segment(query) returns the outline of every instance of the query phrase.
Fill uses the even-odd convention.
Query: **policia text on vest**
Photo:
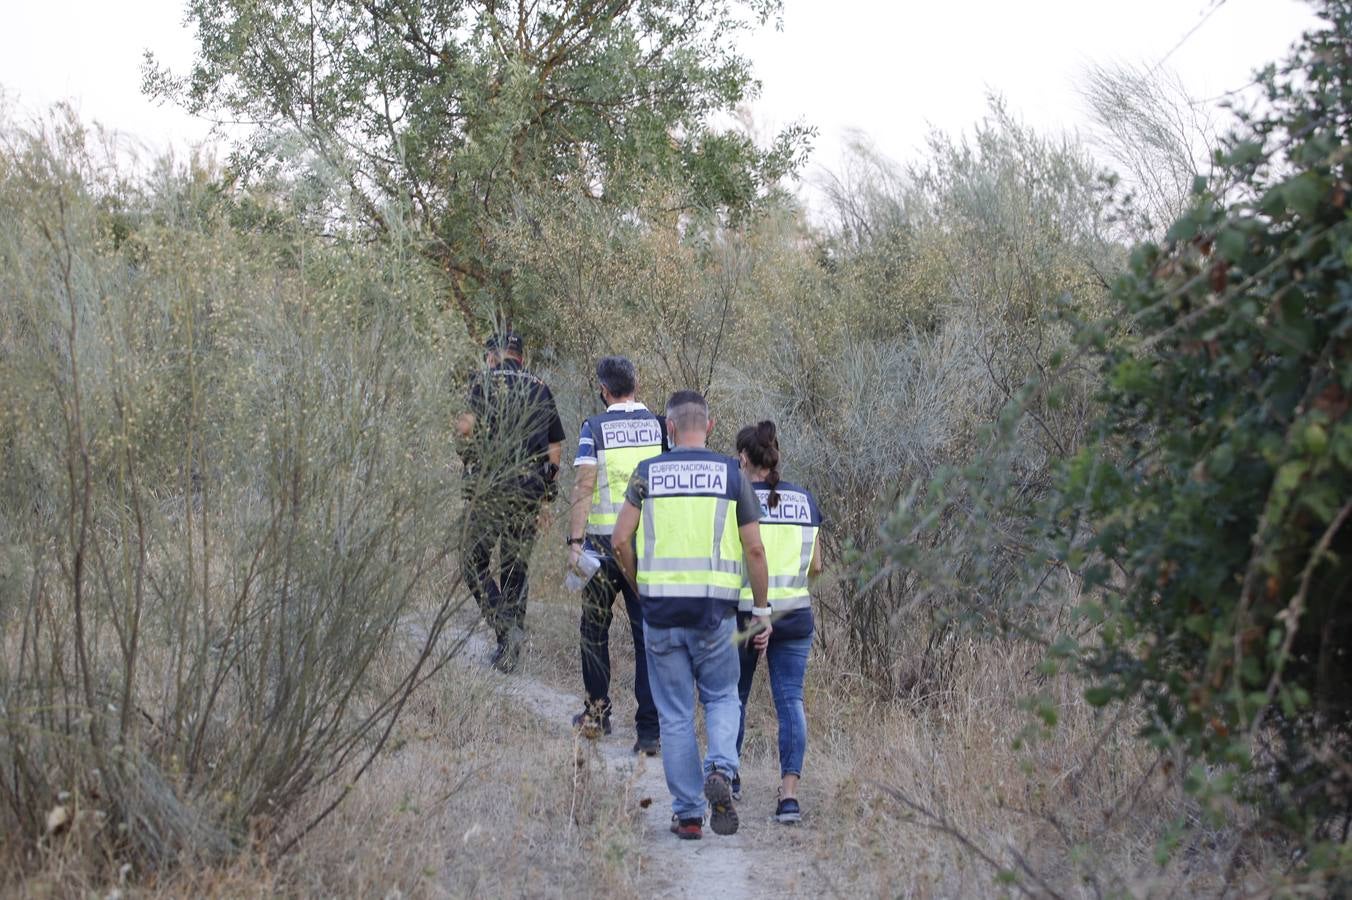
[[[727,490],[728,465],[721,461],[691,461],[679,460],[650,465],[648,469],[648,491],[651,496],[690,494],[705,492],[717,494]]]

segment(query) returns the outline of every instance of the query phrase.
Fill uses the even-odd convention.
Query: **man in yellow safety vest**
[[[683,839],[700,839],[706,800],[714,833],[735,834],[738,824],[730,783],[739,766],[737,742],[741,709],[737,690],[740,668],[736,646],[736,611],[745,575],[753,594],[751,640],[756,648],[765,648],[770,635],[767,561],[758,526],[763,511],[750,481],[742,476],[737,460],[705,449],[712,424],[705,399],[695,390],[673,393],[666,410],[673,450],[639,463],[632,477],[612,533],[612,547],[623,571],[636,585],[642,607],[649,679],[664,738],[663,765],[673,802],[672,831]],[[694,722],[696,689],[704,707],[708,749],[701,763]]]
[[[637,373],[633,364],[622,356],[607,356],[598,361],[596,372],[605,412],[587,419],[580,430],[570,514],[569,550],[571,567],[577,567],[584,552],[599,561],[599,567],[583,587],[580,648],[586,707],[572,719],[574,726],[594,733],[611,734],[609,686],[611,678],[609,635],[616,593],[623,594],[634,644],[635,666],[634,689],[637,702],[635,751],[653,755],[660,751],[659,720],[650,689],[644,649],[641,611],[638,596],[617,567],[611,548],[611,535],[632,473],[639,463],[662,452],[666,438],[665,421],[636,400]]]

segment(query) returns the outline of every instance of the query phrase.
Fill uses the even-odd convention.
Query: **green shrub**
[[[1285,65],[1262,76],[1266,104],[1217,153],[1217,173],[1172,228],[1164,245],[1142,244],[1113,292],[1125,327],[1089,335],[1104,351],[1103,438],[1068,465],[1062,482],[1069,497],[1082,498],[1092,531],[1085,583],[1097,596],[1082,612],[1105,623],[1085,662],[1096,682],[1090,701],[1141,700],[1150,712],[1147,731],[1158,743],[1243,776],[1228,787],[1198,775],[1188,782],[1201,795],[1234,793],[1255,802],[1301,851],[1300,862],[1315,869],[1352,863],[1346,838],[1352,803],[1348,748],[1352,674],[1352,419],[1352,228],[1347,217],[1352,130],[1352,4],[1332,1],[1321,6],[1326,28],[1308,34]]]
[[[1160,864],[1182,847],[1212,846],[1226,885],[1267,847],[1287,857],[1290,869],[1266,875],[1271,886],[1347,891],[1352,813],[1348,685],[1352,680],[1352,421],[1352,233],[1348,213],[1352,102],[1352,3],[1324,3],[1325,29],[1307,35],[1286,64],[1262,75],[1266,104],[1240,124],[1163,245],[1139,244],[1113,287],[1107,316],[1078,326],[1078,349],[1057,348],[1012,397],[980,453],[904,495],[863,568],[871,582],[902,579],[933,603],[941,622],[979,625],[980,633],[1035,641],[1046,647],[1045,675],[1067,667],[1086,677],[1085,699],[1094,706],[1119,703],[1104,736],[1121,721],[1139,724],[1190,801],[1191,817],[1159,838]],[[1096,368],[1097,395],[1078,418],[1078,441],[1058,441],[1045,413],[1077,395],[1056,381]],[[1056,706],[1030,696],[1034,735],[1057,724]],[[1040,433],[1046,455],[1029,454],[1029,438]]]
[[[452,450],[444,348],[459,345],[437,332],[433,285],[418,255],[394,241],[379,251],[309,238],[266,210],[268,198],[233,196],[210,171],[165,165],[148,179],[124,171],[74,122],[60,118],[38,132],[7,129],[0,153],[0,524],[0,610],[0,831],[33,847],[54,846],[62,815],[79,823],[100,861],[146,868],[232,853],[251,837],[285,848],[310,825],[286,816],[304,794],[337,778],[349,785],[378,751],[410,692],[453,652],[440,637],[463,593],[445,576],[459,542],[459,482]],[[410,667],[378,681],[368,677],[394,641],[419,646]],[[405,621],[420,610],[428,624],[411,637]]]

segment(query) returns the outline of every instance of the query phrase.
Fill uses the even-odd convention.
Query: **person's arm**
[[[753,647],[761,651],[767,646],[772,629],[767,598],[768,586],[768,563],[757,520],[739,526],[739,533],[743,549],[747,577],[753,596],[752,616],[749,629]]]
[[[597,478],[596,467],[599,463],[589,421],[584,421],[579,432],[577,453],[573,462],[574,481],[571,493],[567,522],[568,532],[569,566],[577,566],[582,550],[581,541],[585,539],[587,519],[590,511],[592,497]]]
[[[739,484],[736,503],[736,519],[743,550],[747,579],[753,595],[753,613],[748,631],[753,646],[760,651],[766,648],[772,628],[770,623],[768,599],[768,563],[759,527],[763,511],[750,479],[738,477]]]
[[[466,401],[467,408],[458,415],[455,422],[455,430],[463,447],[472,436],[477,422],[476,414],[483,404],[484,397],[482,380],[477,374],[471,381],[467,394]]]
[[[566,436],[552,393],[546,385],[543,392],[548,421],[546,438],[548,442],[548,462],[556,467],[561,465],[563,443]]]
[[[560,462],[562,455],[562,440],[549,443],[547,450],[547,462],[544,474],[547,480],[545,487],[545,502],[541,504],[539,523],[539,531],[547,532],[554,521],[553,506],[559,495]],[[568,525],[571,529],[571,515]],[[569,544],[570,549],[576,545]]]
[[[808,573],[810,577],[816,577],[823,571],[824,567],[820,534],[814,544],[813,554],[809,564]]]
[[[559,478],[561,471],[562,449],[565,435],[556,413],[554,420],[547,434],[547,442],[546,460],[543,466],[546,482],[546,499],[551,503],[559,496]]]
[[[570,501],[569,515],[570,563],[575,565],[581,553],[581,544],[577,542],[585,538],[586,525],[597,475],[595,464],[574,466],[575,475]]]
[[[637,590],[637,570],[635,550],[632,543],[640,518],[640,510],[627,498],[618,514],[611,540],[613,552],[620,569],[633,587]]]
[[[617,521],[611,537],[612,550],[618,565],[637,592],[637,562],[633,539],[639,523],[642,506],[647,497],[648,488],[645,463],[640,463],[639,467],[632,475],[626,489],[624,502],[617,516]]]

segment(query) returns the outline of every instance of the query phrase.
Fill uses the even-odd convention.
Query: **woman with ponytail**
[[[782,823],[798,822],[802,816],[797,791],[807,740],[807,731],[803,700],[804,676],[815,627],[808,581],[823,569],[818,534],[823,519],[814,497],[806,488],[781,480],[779,447],[774,422],[764,421],[739,431],[736,444],[744,476],[750,479],[762,505],[761,535],[764,542],[770,578],[768,595],[775,623],[765,653],[778,721],[778,743],[781,779],[775,818]],[[741,676],[738,688],[743,712],[737,742],[739,759],[744,736],[746,707],[760,653],[747,641],[741,645]],[[745,627],[750,617],[751,594],[749,586],[743,586],[739,625]],[[740,800],[741,784],[739,775],[733,779],[734,795]]]

